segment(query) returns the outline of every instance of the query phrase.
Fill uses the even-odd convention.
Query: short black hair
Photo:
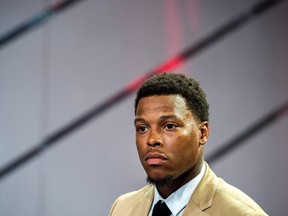
[[[180,73],[173,73],[169,72],[169,73],[165,72],[160,74],[154,75],[145,81],[138,90],[135,100],[134,109],[136,115],[137,108],[138,104],[141,98],[149,96],[158,95],[162,95],[179,94],[185,99],[187,104],[189,108],[196,116],[201,122],[209,120],[209,105],[206,99],[206,95],[204,91],[200,86],[198,81],[195,80]]]

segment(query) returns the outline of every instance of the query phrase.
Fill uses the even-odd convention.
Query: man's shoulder
[[[229,210],[235,214],[236,214],[237,211],[241,212],[245,212],[251,215],[266,215],[260,206],[251,198],[245,193],[239,189],[229,184],[223,180],[224,179],[219,178],[219,182],[215,195],[214,200],[215,204],[217,203],[221,203],[221,206],[227,210],[229,213]]]
[[[130,200],[136,200],[142,198],[144,197],[142,196],[148,196],[152,193],[153,195],[153,185],[149,184],[150,185],[147,185],[135,191],[130,192],[122,195],[118,197],[117,201]]]
[[[211,170],[207,163],[205,173],[203,177],[192,196],[193,203],[200,209],[205,212],[212,215],[222,215],[220,216],[229,215],[267,215],[256,202],[247,195],[247,194],[235,187],[226,182],[221,178],[217,177],[215,173]]]
[[[125,215],[147,215],[149,211],[153,198],[153,187],[152,185],[148,185],[144,187],[139,189],[139,190],[127,193],[120,196],[119,196],[113,204],[110,210],[110,216],[120,216],[124,214],[125,212]]]

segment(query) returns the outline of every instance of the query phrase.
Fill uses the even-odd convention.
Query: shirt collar
[[[205,164],[203,164],[201,171],[198,175],[180,188],[169,196],[168,198],[164,199],[161,196],[158,192],[157,188],[155,186],[154,189],[154,195],[153,206],[160,200],[164,200],[166,204],[172,213],[172,215],[176,215],[180,213],[184,209],[188,202],[191,196],[202,178],[205,172]]]

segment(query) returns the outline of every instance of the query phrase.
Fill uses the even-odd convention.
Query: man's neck
[[[197,165],[192,168],[175,179],[170,183],[166,185],[156,185],[156,187],[160,195],[165,199],[170,196],[170,195],[176,191],[181,187],[197,176],[200,172],[202,168],[203,164],[203,160],[200,165]]]

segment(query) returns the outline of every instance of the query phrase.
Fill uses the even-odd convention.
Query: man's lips
[[[147,163],[149,165],[159,165],[163,163],[163,161],[166,161],[167,159],[167,158],[164,154],[156,152],[150,152],[146,154],[144,158],[144,159]]]

